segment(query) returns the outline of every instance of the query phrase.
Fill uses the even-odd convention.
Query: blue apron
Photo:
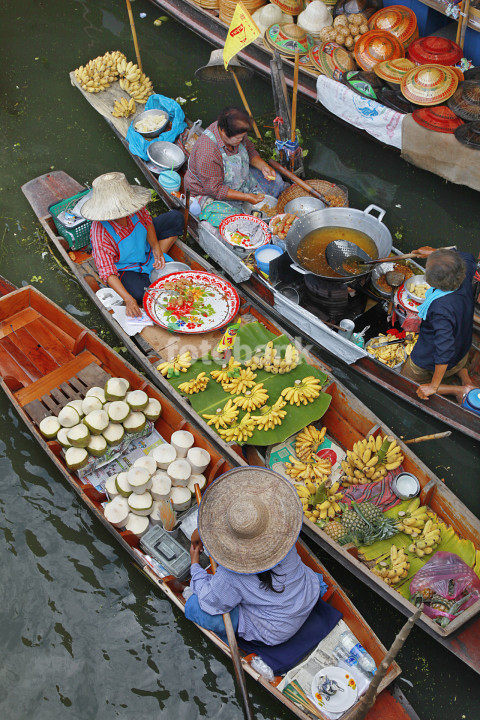
[[[105,229],[110,235],[117,246],[119,253],[119,260],[114,264],[120,273],[120,279],[124,271],[128,270],[150,275],[153,268],[154,258],[153,251],[147,240],[147,230],[144,225],[140,222],[136,214],[130,216],[134,226],[133,232],[122,239],[114,229],[111,223],[105,221],[101,223]]]

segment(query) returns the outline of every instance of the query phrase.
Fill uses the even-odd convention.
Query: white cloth
[[[354,92],[350,88],[335,80],[319,75],[317,81],[317,100],[330,112],[352,125],[366,131],[378,140],[384,143],[402,149],[402,123],[405,116],[373,100],[364,97]]]

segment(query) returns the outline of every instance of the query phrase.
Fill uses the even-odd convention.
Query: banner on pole
[[[256,39],[260,35],[260,31],[256,24],[242,2],[238,2],[230,25],[224,47],[223,54],[225,68],[227,71],[230,60],[245,47]]]

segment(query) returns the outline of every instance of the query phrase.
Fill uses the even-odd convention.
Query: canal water
[[[107,532],[80,503],[38,447],[4,397],[0,396],[0,660],[0,717],[10,720],[173,718],[241,719],[242,711],[235,693],[230,664],[143,578]],[[117,348],[118,344],[78,286],[50,252],[19,186],[48,170],[62,169],[84,184],[108,170],[124,171],[131,182],[141,176],[116,137],[70,84],[68,72],[108,50],[122,50],[130,60],[135,58],[125,3],[112,0],[8,0],[3,4],[0,40],[2,47],[0,221],[0,272],[19,285],[30,282]],[[358,137],[300,101],[299,120],[309,173],[348,185],[352,207],[363,208],[373,201],[388,210],[385,218],[398,246],[405,250],[427,243],[439,246],[452,244],[477,253],[480,211],[477,194],[409,166],[390,151]],[[234,87],[202,84],[193,78],[195,69],[208,61],[211,47],[170,19],[157,28],[152,22],[164,14],[147,0],[135,0],[132,4],[144,68],[161,94],[186,98],[185,114],[208,125],[224,105],[239,103]],[[423,720],[477,720],[480,695],[477,675],[419,629],[414,629],[399,659],[405,680],[398,683]],[[480,511],[478,484],[478,445],[456,432],[446,442],[418,444],[418,454],[477,515]],[[336,368],[339,378],[400,436],[412,437],[446,429],[443,425],[417,413],[326,357]],[[386,645],[390,645],[404,618],[324,554],[320,556]],[[255,115],[270,125],[274,110],[269,82],[255,77],[244,87]],[[260,689],[249,683],[257,719],[287,718],[290,714]]]

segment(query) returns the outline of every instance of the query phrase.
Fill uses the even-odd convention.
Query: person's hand
[[[245,196],[245,200],[253,205],[255,205],[259,203],[263,200],[264,200],[265,196],[264,194],[255,194],[251,193],[253,194],[246,194]]]
[[[130,298],[125,301],[126,311],[126,315],[130,317],[142,317],[142,310],[139,306],[134,298],[130,296]]]
[[[166,263],[165,258],[162,252],[158,249],[153,251],[154,257],[153,269],[162,269],[165,265]]]
[[[270,181],[274,181],[276,178],[276,174],[274,169],[270,167],[266,162],[262,167],[261,170],[262,174],[265,178],[266,179]]]
[[[191,538],[191,545],[195,547],[200,549],[200,552],[203,551],[203,544],[197,527],[193,532]]]
[[[423,246],[411,252],[416,257],[420,258],[424,258],[428,257],[431,253],[435,251],[435,249],[430,246]]]
[[[199,563],[200,555],[201,550],[199,546],[192,543],[190,547],[190,550],[191,564]]]
[[[436,394],[438,387],[430,383],[431,384],[427,384],[419,385],[416,392],[419,398],[423,400],[428,400],[430,396]]]

